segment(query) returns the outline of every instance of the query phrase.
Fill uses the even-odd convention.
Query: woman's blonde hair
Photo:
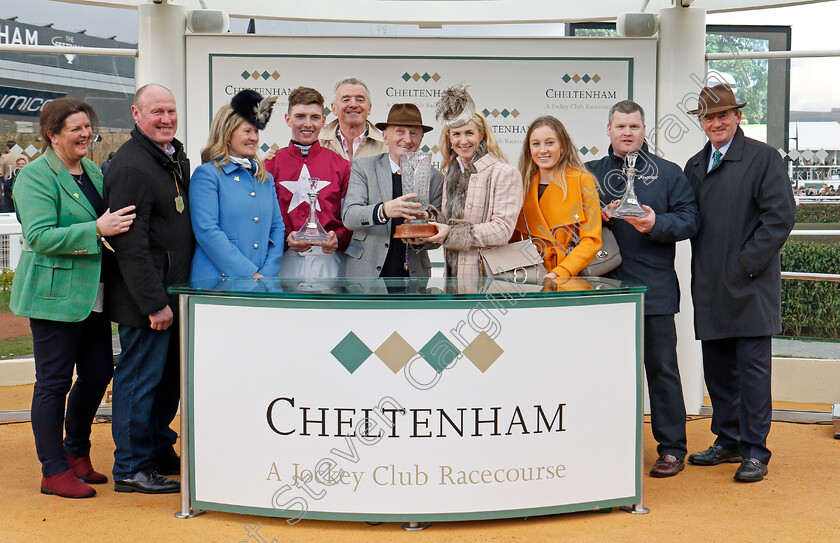
[[[207,145],[201,151],[201,158],[202,164],[212,162],[221,173],[221,166],[230,163],[230,140],[234,132],[245,120],[234,112],[230,104],[224,104],[217,112],[212,121]],[[264,182],[268,175],[262,160],[256,157],[257,167],[257,172],[255,176],[259,182]]]
[[[481,113],[477,112],[470,121],[478,125],[479,130],[484,136],[486,143],[488,152],[506,163],[508,162],[508,158],[502,151],[493,133],[492,128],[486,118]],[[441,164],[441,171],[445,173],[451,161],[453,160],[450,139],[450,126],[444,125],[442,132],[439,146],[443,157]]]
[[[549,128],[556,134],[563,151],[562,156],[551,172],[551,181],[560,186],[565,197],[567,190],[565,170],[569,167],[576,169],[583,173],[588,173],[577,150],[563,124],[556,118],[552,116],[541,116],[531,123],[523,143],[523,149],[519,164],[519,169],[522,176],[525,194],[527,195],[532,181],[540,169],[532,158],[530,147],[530,139],[534,130],[544,126]]]

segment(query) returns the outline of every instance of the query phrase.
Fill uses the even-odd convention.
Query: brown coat
[[[358,149],[354,155],[353,159],[377,156],[388,152],[388,148],[383,139],[382,133],[367,120],[368,135],[360,144]],[[319,141],[322,147],[333,151],[341,157],[348,161],[346,153],[342,145],[340,138],[337,133],[338,119],[335,119],[321,130]]]
[[[478,248],[499,246],[507,243],[513,232],[517,217],[522,207],[523,195],[521,176],[517,170],[489,153],[475,162],[476,173],[470,176],[462,219],[474,225],[469,231],[469,239],[459,240],[454,247],[449,238],[444,245],[447,250],[458,250],[457,279],[480,277],[480,271]],[[447,180],[444,184],[442,209],[447,209]],[[450,163],[449,168],[459,168],[459,164],[454,160]],[[453,239],[454,227],[449,237]],[[485,201],[488,207],[485,212]]]

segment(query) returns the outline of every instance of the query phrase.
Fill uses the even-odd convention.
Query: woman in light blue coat
[[[196,252],[192,262],[190,280],[196,281],[226,277],[250,277],[254,279],[277,276],[284,247],[285,229],[272,177],[257,156],[259,132],[267,123],[273,103],[271,98],[265,100],[255,91],[246,90],[235,95],[230,104],[223,105],[213,119],[207,146],[201,152],[202,164],[192,174],[189,193],[192,226],[197,242]]]

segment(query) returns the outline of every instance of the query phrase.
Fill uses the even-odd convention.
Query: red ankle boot
[[[48,477],[42,478],[41,489],[41,494],[54,494],[62,497],[71,498],[86,498],[94,496],[96,492],[93,488],[81,481],[73,474],[72,470],[67,470],[58,474]]]
[[[68,455],[66,458],[73,474],[79,479],[89,484],[102,484],[107,483],[108,479],[106,476],[94,470],[91,463],[90,456],[83,456],[77,457]]]

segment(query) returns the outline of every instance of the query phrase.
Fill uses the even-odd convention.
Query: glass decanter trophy
[[[432,153],[413,152],[401,154],[400,165],[403,195],[414,193],[418,196],[408,201],[421,203],[422,215],[414,220],[406,220],[403,224],[396,227],[394,238],[424,238],[434,236],[437,232],[437,227],[428,223],[428,213],[432,160]]]
[[[330,236],[321,224],[317,216],[317,208],[318,196],[317,187],[320,180],[317,178],[310,178],[310,191],[307,193],[310,207],[309,216],[305,224],[296,232],[294,232],[294,239],[299,242],[308,242],[314,245],[321,245],[325,244],[329,241]]]
[[[641,206],[636,196],[634,185],[635,173],[635,164],[638,157],[638,152],[627,153],[625,160],[626,190],[619,203],[611,212],[611,215],[616,218],[635,217],[644,217],[648,214]]]

